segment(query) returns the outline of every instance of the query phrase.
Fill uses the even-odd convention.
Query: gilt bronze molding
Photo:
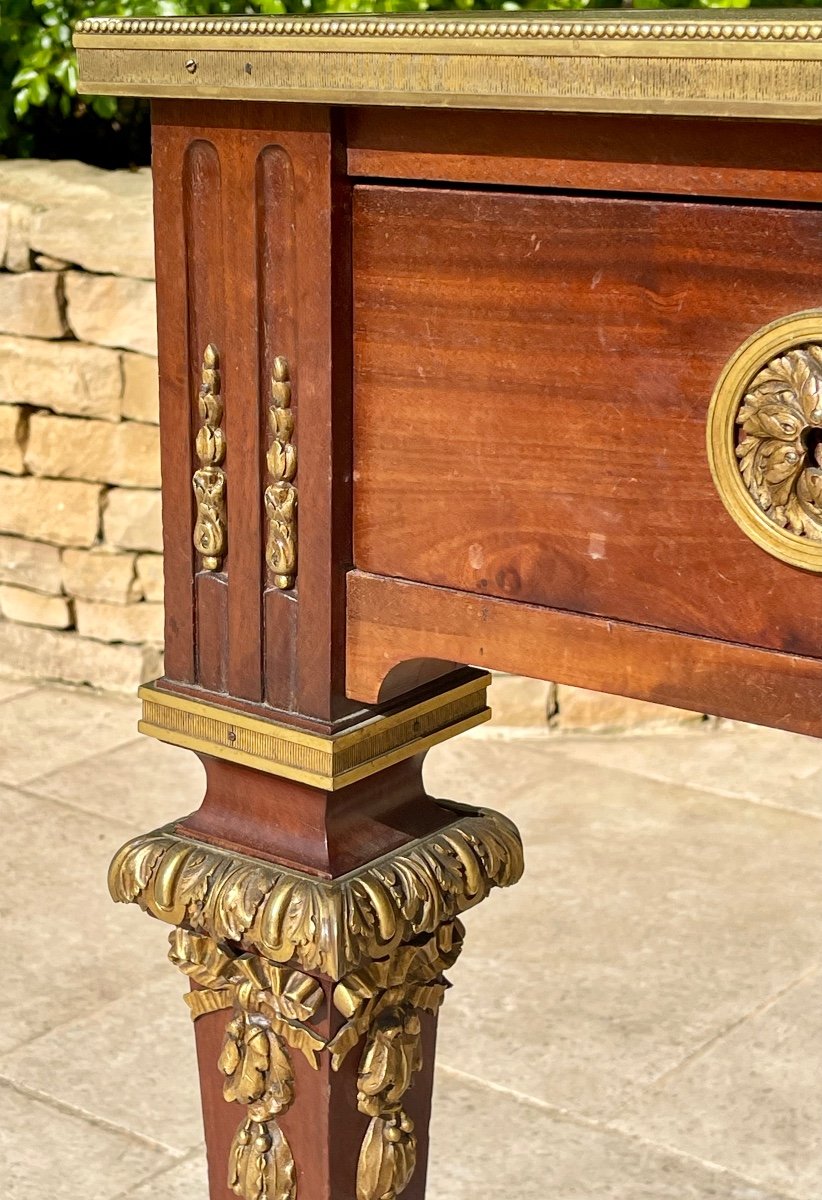
[[[297,471],[297,451],[293,441],[295,424],[291,404],[291,382],[289,365],[285,358],[279,357],[275,359],[271,382],[271,404],[269,408],[269,422],[272,438],[267,455],[267,465],[271,480],[265,490],[264,497],[268,526],[265,556],[268,570],[275,587],[281,590],[291,589],[295,582],[297,567],[297,517],[298,495],[294,481]]]
[[[316,1055],[326,1044],[306,1023],[314,1017],[324,1001],[323,989],[312,977],[270,963],[253,954],[239,954],[209,938],[178,929],[171,934],[169,959],[199,986],[185,997],[193,1018],[224,1008],[232,1008],[217,1066],[224,1078],[223,1093],[226,1101],[241,1104],[247,1111],[233,1139],[228,1167],[228,1187],[244,1200],[296,1200],[296,1174],[293,1154],[276,1118],[288,1110],[295,1101],[294,1073],[288,1049],[300,1051],[316,1069]]]
[[[438,832],[416,841],[346,875],[328,881],[176,834],[174,825],[130,840],[116,855],[109,870],[109,889],[115,902],[134,903],[161,920],[222,942],[239,943],[246,951],[278,964],[294,963],[302,970],[319,972],[338,982],[363,963],[385,958],[405,942],[432,933],[484,899],[493,888],[513,885],[523,871],[522,845],[515,826],[504,816],[488,810],[454,808],[454,821]]]
[[[469,680],[393,713],[372,717],[349,730],[332,736],[319,735],[299,728],[164,691],[153,684],[139,688],[144,710],[139,731],[167,742],[307,784],[333,790],[344,787],[421,752],[442,741],[482,723],[491,716],[485,699],[491,676],[476,672]]]
[[[218,349],[210,343],[204,352],[201,384],[198,400],[202,425],[197,435],[195,446],[200,466],[194,473],[192,482],[196,500],[195,548],[201,556],[202,568],[209,571],[219,571],[226,551],[227,524],[226,511],[226,477],[221,465],[225,459],[226,445],[222,427],[223,411]]]
[[[423,941],[398,947],[383,960],[366,964],[337,984],[332,993],[332,1004],[345,1020],[332,1039],[324,1040],[309,1024],[317,1020],[325,998],[322,986],[312,976],[273,964],[256,954],[241,953],[208,937],[177,928],[170,936],[170,960],[199,986],[184,997],[193,1019],[223,1009],[231,1009],[217,1066],[224,1078],[223,1097],[247,1109],[232,1143],[228,1166],[228,1187],[243,1200],[297,1200],[298,1190],[293,1152],[277,1120],[298,1099],[290,1051],[301,1052],[315,1070],[321,1053],[329,1053],[332,1070],[337,1071],[353,1049],[362,1043],[357,1085],[357,1106],[370,1120],[358,1158],[356,1200],[382,1200],[405,1190],[416,1166],[416,1139],[413,1123],[403,1108],[403,1100],[422,1064],[420,1012],[437,1013],[448,985],[442,973],[455,963],[462,947],[463,931],[460,921],[449,921]]]
[[[731,358],[718,382],[709,410],[707,451],[714,482],[728,512],[748,537],[769,553],[791,565],[815,572],[822,572],[822,309],[789,315],[757,331]]]

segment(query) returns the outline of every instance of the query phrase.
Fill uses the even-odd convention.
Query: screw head
[[[192,59],[188,59],[185,64],[186,70],[191,74],[196,73],[198,66],[196,60]]]

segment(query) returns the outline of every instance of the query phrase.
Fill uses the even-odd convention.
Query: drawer
[[[706,426],[712,393],[728,359],[760,326],[820,303],[822,272],[822,213],[804,207],[364,185],[356,188],[354,210],[354,558],[361,571],[813,656],[822,648],[822,577],[779,560],[755,544],[727,513],[713,482],[706,449]]]

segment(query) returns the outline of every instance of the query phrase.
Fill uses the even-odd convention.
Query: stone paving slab
[[[491,1090],[480,1081],[463,1081],[440,1072],[435,1090],[428,1200],[477,1200],[488,1197],[523,1200],[785,1200],[784,1194],[758,1185],[715,1166],[639,1139],[627,1138],[614,1131],[584,1124],[567,1115],[552,1114],[522,1100]]]
[[[112,697],[104,698],[85,690],[55,689],[28,690],[5,701],[0,712],[0,782],[19,786],[41,775],[135,739],[138,711],[133,702]]]
[[[203,1149],[198,1155],[165,1170],[114,1198],[114,1200],[206,1200],[208,1187],[205,1158],[205,1152]]]
[[[123,920],[131,915],[115,908],[107,897],[106,872],[113,849],[133,831],[127,826],[80,813],[55,802],[0,787],[0,944],[3,954],[3,975],[0,990],[0,1053],[6,1053],[76,1018],[96,1013],[101,1006],[129,993],[144,979],[148,964],[162,962],[167,936],[158,922]],[[0,729],[5,705],[0,705]]]
[[[564,740],[564,749],[569,757],[614,770],[626,771],[663,782],[669,782],[783,808],[793,809],[822,817],[822,740],[770,729],[736,725],[726,729],[706,727],[691,734],[684,732],[613,738],[581,736]]]
[[[32,779],[25,784],[27,792],[54,799],[100,817],[121,821],[137,833],[143,833],[167,823],[197,808],[205,791],[205,772],[198,758],[189,751],[140,736],[136,739]]]
[[[687,1062],[625,1108],[615,1122],[618,1127],[697,1156],[722,1161],[735,1170],[789,1193],[808,1197],[822,1195],[822,1062],[822,972],[818,971],[726,1033],[722,1040]]]
[[[432,793],[507,810],[526,834],[527,873],[523,882],[467,915],[468,939],[443,1010],[428,1200],[474,1200],[483,1195],[549,1200],[818,1200],[822,1192],[822,992],[822,897],[815,776],[822,775],[822,749],[806,739],[728,729],[624,738],[464,738],[431,751],[425,774]],[[108,901],[104,868],[123,838],[197,807],[203,774],[191,755],[133,736],[138,706],[86,693],[8,684],[0,688],[0,775],[14,785],[0,788],[0,938],[7,964],[0,999],[0,1177],[11,1200],[206,1200],[192,1029],[181,997],[185,984],[165,959],[167,927]]]
[[[803,816],[672,786],[567,760],[537,789],[500,798],[500,805],[520,826],[526,848],[526,876],[520,884],[466,915],[466,951],[450,974],[455,985],[443,1010],[440,1062],[503,1086],[516,1078],[517,1089],[546,1102],[596,1119],[608,1119],[630,1098],[813,968],[822,958],[822,825]],[[501,1026],[510,1031],[504,1055],[501,1051]],[[822,1195],[822,1159],[817,1164],[819,1191]],[[816,1094],[822,1118],[822,1081]]]
[[[131,1180],[153,1174],[169,1161],[166,1152],[140,1141],[129,1135],[107,1129],[0,1085],[0,1161],[4,1200],[97,1200],[109,1200]]]

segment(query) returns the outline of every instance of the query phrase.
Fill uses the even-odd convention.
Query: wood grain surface
[[[607,116],[592,114],[507,113],[373,108],[355,108],[347,111],[348,170],[355,177],[611,192],[632,192],[766,200],[816,202],[822,201],[822,152],[816,124],[737,120],[709,120],[679,117]]]
[[[159,101],[153,107],[156,190],[166,594],[166,674],[169,681],[201,687],[281,712],[296,712],[331,725],[350,710],[344,698],[344,578],[351,561],[351,323],[350,204],[337,118],[322,106]],[[266,571],[263,495],[267,483],[268,411],[273,360],[287,357],[292,377],[298,463],[298,569],[296,587],[284,593],[273,587]],[[219,348],[225,414],[228,550],[219,575],[203,571],[191,545],[194,519],[191,480],[195,465],[193,442],[199,423],[196,403],[204,350],[210,341]]]
[[[822,295],[822,214],[813,209],[359,185],[355,197],[355,564],[365,572],[809,655],[822,650],[822,579],[779,562],[752,543],[726,513],[711,479],[705,447],[707,409],[715,382],[729,356],[756,328],[793,311],[816,306]]]
[[[500,670],[822,737],[822,663],[819,659],[772,651],[537,606],[352,572],[349,577],[348,694],[367,703],[393,695],[395,668],[405,671],[409,662],[456,659],[488,669]]]

